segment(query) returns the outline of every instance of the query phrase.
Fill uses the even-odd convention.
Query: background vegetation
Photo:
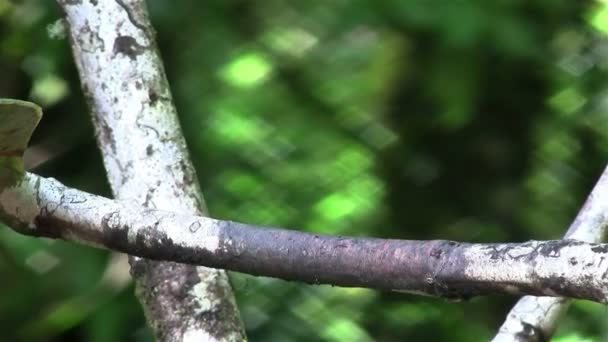
[[[149,7],[182,123],[211,213],[218,218],[332,234],[419,239],[445,238],[475,242],[514,241],[560,238],[608,160],[607,54],[608,6],[601,2],[565,0],[459,1],[358,0],[260,1],[230,0],[185,1],[149,0]],[[463,303],[379,291],[310,286],[232,273],[237,298],[251,341],[391,341],[418,340],[483,341],[493,336],[516,297],[479,298]],[[81,246],[22,237],[5,228],[0,228],[0,340],[151,341],[151,336],[124,270],[109,253]],[[109,196],[105,175],[67,41],[50,38],[46,28],[61,16],[55,1],[27,0],[11,2],[0,0],[0,96],[33,100],[44,106],[46,115],[34,139],[29,162],[34,171],[89,191]],[[608,339],[606,308],[579,300],[560,323],[555,341],[598,341]]]

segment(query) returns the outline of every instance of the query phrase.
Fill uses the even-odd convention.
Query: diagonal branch
[[[161,59],[157,49],[153,29],[149,21],[145,1],[140,0],[77,1],[57,0],[66,16],[72,50],[84,92],[92,111],[98,144],[101,150],[110,185],[115,197],[122,200],[131,200],[148,207],[202,215],[206,214],[205,205],[180,127]],[[246,338],[227,275],[224,271],[173,263],[161,263],[130,257],[131,271],[137,285],[137,292],[148,320],[160,341],[202,340],[211,341],[240,341]]]
[[[57,181],[26,173],[17,184],[0,188],[0,218],[22,234],[69,240],[156,260],[164,260],[232,270],[259,276],[267,276],[310,283],[395,290],[455,299],[466,299],[473,296],[493,294],[526,294],[580,298],[608,303],[608,263],[603,262],[608,255],[608,244],[593,244],[574,240],[532,241],[524,243],[474,244],[440,240],[424,241],[357,238],[311,234],[281,229],[258,227],[245,224],[146,208],[104,198],[66,187]]]
[[[510,312],[493,341],[497,342],[520,341],[544,341],[549,339],[554,332],[558,319],[567,309],[569,305],[569,300],[564,298],[550,298],[526,296],[519,300]],[[574,239],[589,242],[599,242],[603,240],[608,224],[608,166],[603,173],[565,235],[565,239]]]

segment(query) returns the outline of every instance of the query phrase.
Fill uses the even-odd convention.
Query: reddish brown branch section
[[[442,240],[421,241],[341,237],[304,233],[295,231],[270,228],[258,228],[234,222],[218,221],[220,226],[220,246],[215,253],[172,245],[170,239],[165,239],[156,251],[164,250],[168,252],[163,258],[236,271],[258,276],[266,276],[315,284],[326,284],[348,287],[359,287],[418,292],[451,299],[466,299],[476,296],[501,293],[506,294],[520,294],[553,295],[560,293],[565,296],[605,301],[604,291],[587,288],[588,284],[571,281],[555,273],[547,272],[545,276],[535,273],[531,267],[542,259],[546,264],[556,260],[563,248],[585,245],[580,241],[568,240],[503,244],[473,244]],[[509,266],[530,269],[517,272],[530,274],[528,278],[508,280],[493,276],[492,267],[509,272]],[[594,253],[607,254],[607,249],[602,245],[590,246]],[[472,257],[471,250],[481,251]],[[571,259],[569,263],[578,263],[577,259]],[[152,252],[151,258],[161,256]],[[471,273],[470,269],[477,269],[477,273]]]
[[[120,224],[104,225],[101,230],[82,228],[92,226],[86,222],[77,223],[60,219],[64,215],[38,215],[37,235],[73,240],[76,235],[83,241],[114,250],[151,259],[173,261],[241,272],[257,276],[265,276],[314,284],[326,284],[348,287],[360,287],[411,292],[453,299],[466,299],[476,296],[494,294],[524,294],[558,296],[588,299],[601,302],[606,302],[606,267],[600,261],[608,256],[608,245],[586,243],[574,240],[540,241],[498,244],[475,244],[441,240],[422,241],[343,237],[305,233],[291,230],[257,227],[239,223],[195,217],[195,226],[210,227],[218,234],[210,237],[219,241],[215,249],[200,244],[196,234],[209,234],[191,229],[192,225],[182,227],[179,239],[170,235],[158,224],[142,223],[138,225],[119,218],[121,214],[112,212]],[[161,217],[168,214],[147,209],[142,215],[154,215]],[[193,220],[179,218],[178,222]],[[561,272],[569,266],[569,273]]]

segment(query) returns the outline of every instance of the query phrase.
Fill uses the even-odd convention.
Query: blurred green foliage
[[[149,0],[149,6],[182,124],[213,217],[333,234],[419,239],[442,238],[478,242],[560,238],[608,160],[608,5],[601,2],[563,0],[459,1],[359,0],[337,1]],[[495,332],[516,298],[492,297],[456,303],[395,293],[304,285],[232,273],[237,298],[251,341],[391,341],[415,340],[487,341]],[[84,340],[89,341],[148,341],[152,340],[122,263],[105,252],[61,242],[25,238],[5,228],[0,229],[0,341]],[[12,2],[0,0],[0,97],[28,99],[44,105],[46,115],[34,138],[29,162],[34,171],[98,194],[110,194],[67,41],[48,37],[49,26],[55,37],[60,12],[53,1],[27,0]],[[560,324],[555,341],[598,341],[608,339],[606,308],[592,303],[576,301]]]

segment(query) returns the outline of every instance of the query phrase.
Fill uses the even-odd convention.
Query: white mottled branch
[[[356,238],[311,234],[289,230],[259,227],[238,223],[147,208],[125,202],[107,199],[67,187],[54,180],[27,174],[21,182],[0,192],[0,217],[17,231],[29,235],[65,239],[152,259],[222,268],[251,274],[312,283],[394,290],[459,299],[492,294],[525,294],[581,298],[604,303],[608,302],[608,244],[587,243],[575,240],[533,241],[522,243],[472,244],[441,240],[423,241]]]
[[[509,313],[493,340],[495,342],[526,341],[542,341],[549,340],[555,329],[557,322],[562,314],[566,312],[569,305],[569,300],[564,298],[525,296],[519,300]],[[574,239],[587,242],[599,242],[603,240],[608,224],[608,166],[596,184],[589,196],[565,235],[565,239]]]
[[[172,98],[145,5],[142,0],[77,1],[57,0],[65,13],[71,45],[85,95],[92,110],[98,140],[111,187],[115,197],[122,200],[131,200],[147,207],[201,215],[206,214],[204,202],[179,124]],[[246,338],[227,275],[223,271],[172,263],[161,263],[130,257],[131,269],[137,285],[137,293],[158,340],[165,341],[203,340],[210,341],[240,341]]]

